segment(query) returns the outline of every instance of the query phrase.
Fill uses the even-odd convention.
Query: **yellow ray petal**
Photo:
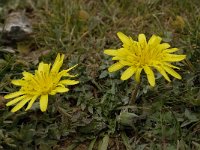
[[[38,69],[39,72],[43,72],[48,75],[50,70],[50,65],[49,64],[41,63],[40,62]]]
[[[158,43],[159,45],[162,39],[161,37],[155,35],[151,35],[153,36],[149,39],[148,44],[154,46],[158,45]]]
[[[26,82],[23,80],[12,80],[11,83],[15,85],[20,86],[24,85]]]
[[[60,82],[57,86],[57,87],[61,87],[65,88],[65,85],[64,84],[60,84]]]
[[[73,75],[72,75],[68,73],[67,73],[64,75],[62,76],[69,77],[77,77],[78,75],[79,74]]]
[[[163,74],[163,76],[166,80],[170,82],[171,81],[168,76],[164,69],[161,67],[157,65],[154,65],[155,68],[159,71],[162,76]]]
[[[10,106],[22,100],[23,99],[24,99],[28,96],[24,95],[19,97],[18,97],[10,101],[6,104],[6,106]]]
[[[172,49],[167,49],[163,51],[167,53],[172,53],[178,51],[180,49],[176,48],[170,48]]]
[[[153,72],[151,68],[147,66],[144,66],[144,70],[147,75],[147,78],[151,86],[155,86],[155,77]]]
[[[36,75],[40,76],[41,79],[45,80],[46,76],[50,75],[49,74],[51,64],[50,66],[50,64],[46,64],[42,62],[39,64],[38,70],[34,71],[37,72],[34,74],[38,74]]]
[[[141,55],[144,49],[143,48],[139,42],[135,45],[137,45],[136,48],[133,49],[135,55],[137,56]],[[147,44],[146,46],[148,46]],[[146,48],[145,47],[145,49],[146,49]]]
[[[43,71],[44,63],[42,62],[40,62],[38,68],[38,72],[39,72]]]
[[[182,79],[182,77],[175,71],[171,68],[167,66],[164,65],[162,66],[166,72],[178,79]]]
[[[139,84],[140,80],[140,76],[142,69],[143,68],[138,68],[135,73],[135,78],[136,82],[138,82]]]
[[[166,54],[164,59],[165,61],[174,62],[180,61],[186,58],[186,55],[180,55],[170,54]]]
[[[31,79],[35,76],[34,75],[28,72],[25,71],[22,73],[24,77],[24,79]]]
[[[57,93],[61,93],[68,92],[70,90],[68,88],[62,87],[57,87],[52,91],[55,91]]]
[[[46,81],[44,77],[44,72],[40,71],[39,73],[39,70],[36,70],[35,73],[35,77],[34,78],[36,82],[38,82],[39,85],[43,85],[46,84]]]
[[[12,80],[11,83],[18,86],[24,86],[27,82],[24,80]]]
[[[66,70],[63,70],[59,72],[57,76],[59,76],[61,79],[62,76],[67,77],[75,77],[79,75],[72,75],[68,73],[68,72],[77,66],[79,65],[77,64],[73,66]],[[53,73],[52,72],[52,74],[53,74]]]
[[[171,68],[180,69],[180,68],[169,63],[165,62],[161,63]]]
[[[111,59],[114,60],[119,60],[123,58],[116,56],[115,56]]]
[[[28,98],[24,99],[17,104],[11,111],[11,112],[15,112],[22,108],[31,98],[32,97],[26,97]]]
[[[78,66],[78,64],[75,65],[66,70],[68,72],[74,68]]]
[[[78,74],[74,75],[69,74],[68,71],[69,70],[63,70],[57,74],[57,77],[61,78],[62,76],[67,77],[74,77],[78,76]]]
[[[130,67],[122,73],[121,80],[127,80],[128,79],[135,73],[136,69],[137,68],[131,67]]]
[[[131,45],[132,42],[131,42],[130,38],[121,32],[118,32],[117,34],[119,38],[123,43],[123,44],[130,45]]]
[[[3,97],[6,99],[14,98],[21,95],[25,94],[25,92],[20,91],[16,91],[18,92],[14,92],[6,95]]]
[[[45,112],[47,108],[48,102],[48,95],[41,95],[40,102],[40,108],[42,112]]]
[[[133,61],[134,63],[133,59],[131,63],[130,61],[128,61],[120,60],[119,62],[124,66],[132,66],[134,64],[132,63]]]
[[[124,58],[131,53],[130,52],[130,51],[124,48],[121,48],[117,50],[117,55],[114,57],[119,57],[120,59]]]
[[[58,83],[61,84],[70,85],[74,85],[79,83],[79,81],[73,80],[62,80]]]
[[[125,43],[122,45],[123,46],[123,48],[127,49],[127,50],[132,51],[132,49],[134,47],[137,45],[137,42],[132,39],[131,37],[128,37],[129,38],[129,43]],[[132,47],[132,48],[131,48]],[[131,49],[130,48],[131,48]]]
[[[114,64],[109,67],[108,70],[109,72],[113,72],[118,70],[124,67],[125,66],[118,62]]]
[[[113,49],[106,49],[105,51],[104,49],[104,54],[111,55],[112,56],[116,56],[118,51]]]
[[[27,107],[25,111],[29,110],[32,106],[35,101],[38,97],[38,95],[34,95],[36,96],[33,96]]]
[[[165,50],[171,46],[167,43],[163,43],[159,45],[158,48],[159,51]]]
[[[52,67],[51,72],[57,72],[55,73],[59,72],[61,66],[62,66],[64,58],[64,54],[60,54],[62,55],[58,54]]]
[[[138,42],[139,42],[142,48],[143,48],[147,45],[146,36],[143,34],[139,34],[138,38]]]

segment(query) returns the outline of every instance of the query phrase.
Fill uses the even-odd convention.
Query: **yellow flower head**
[[[181,79],[181,76],[173,69],[179,69],[179,67],[177,67],[171,64],[173,62],[177,62],[182,60],[186,58],[186,55],[181,55],[173,54],[171,53],[175,52],[179,50],[176,48],[170,48],[170,45],[167,43],[161,43],[162,38],[158,36],[154,35],[150,38],[148,43],[144,34],[139,34],[138,39],[138,41],[134,41],[131,37],[127,37],[127,36],[120,32],[117,33],[117,34],[119,38],[122,42],[123,43],[123,47],[118,49],[108,49],[104,51],[105,54],[113,56],[112,60],[118,61],[116,63],[112,65],[108,68],[109,72],[113,72],[118,70],[126,66],[128,66],[128,67],[123,73],[121,76],[121,80],[125,80],[129,79],[132,75],[135,75],[135,80],[140,83],[140,76],[142,69],[146,73],[148,81],[151,86],[155,86],[155,78],[153,70],[154,68],[159,71],[161,75],[163,75],[166,80],[170,82],[170,78],[168,77],[167,73],[178,79]]]
[[[64,58],[64,54],[60,55],[59,53],[56,58],[55,62],[51,68],[51,64],[46,64],[42,62],[39,65],[38,70],[35,70],[35,74],[32,74],[28,72],[23,72],[23,78],[18,80],[12,80],[12,84],[19,86],[21,86],[20,90],[18,91],[4,96],[5,99],[13,99],[6,104],[6,106],[10,106],[16,104],[16,106],[10,111],[15,112],[22,108],[27,102],[28,104],[26,110],[30,109],[34,102],[40,97],[40,108],[42,112],[46,111],[48,103],[48,95],[54,95],[57,93],[61,93],[68,92],[69,90],[66,86],[70,85],[74,85],[79,83],[79,81],[71,80],[67,79],[61,80],[62,77],[76,77],[67,73],[72,69],[78,65],[76,65],[66,70],[59,71],[63,63]]]

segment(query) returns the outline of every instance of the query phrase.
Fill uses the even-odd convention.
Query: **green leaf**
[[[192,113],[187,109],[185,111],[185,118],[186,116],[189,120],[194,121],[198,121],[198,119],[196,115]]]
[[[123,142],[123,143],[126,147],[127,150],[132,150],[132,148],[130,144],[130,142],[125,132],[122,132],[121,135]]]
[[[68,146],[66,150],[74,150],[78,145],[78,143],[74,143],[72,144],[69,146]]]
[[[121,125],[134,127],[134,119],[135,121],[138,117],[135,113],[123,112],[121,112],[119,116],[118,115],[117,120]]]
[[[108,71],[105,71],[101,72],[101,74],[99,76],[100,79],[107,77],[108,73]]]
[[[93,148],[97,138],[93,139],[90,143],[90,144],[88,148],[88,150],[93,150]]]
[[[103,141],[100,141],[98,148],[98,150],[107,150],[109,141],[109,136],[107,135],[105,135],[102,140]]]

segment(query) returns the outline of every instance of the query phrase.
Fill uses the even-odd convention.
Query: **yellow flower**
[[[152,87],[153,86],[155,85],[155,78],[154,74],[153,69],[155,69],[160,72],[161,76],[162,74],[166,80],[170,82],[170,78],[168,77],[167,73],[178,79],[181,79],[181,76],[173,69],[179,69],[179,67],[177,67],[171,64],[173,62],[177,62],[182,60],[186,58],[186,55],[181,55],[173,54],[171,53],[175,52],[179,50],[176,48],[170,48],[170,45],[167,43],[161,43],[162,38],[158,36],[154,35],[150,38],[148,43],[144,34],[139,34],[138,39],[138,41],[134,41],[131,37],[127,37],[127,36],[120,32],[117,33],[117,34],[119,38],[122,42],[123,43],[123,47],[118,49],[108,49],[103,52],[108,55],[113,56],[112,60],[118,61],[116,63],[112,65],[108,68],[109,72],[113,72],[118,70],[128,65],[128,69],[125,70],[121,76],[121,80],[126,80],[130,78],[131,76],[135,75],[135,80],[140,83],[140,75],[143,69],[145,73],[146,73],[148,81]]]
[[[63,63],[64,58],[64,54],[60,55],[59,53],[56,58],[55,62],[51,68],[51,64],[46,64],[42,62],[39,65],[38,70],[35,70],[35,74],[32,74],[28,72],[23,72],[23,78],[18,80],[12,80],[12,84],[19,86],[21,86],[20,90],[18,91],[4,96],[5,99],[13,99],[6,104],[6,106],[17,105],[10,111],[15,112],[22,108],[27,102],[29,104],[27,105],[26,110],[30,109],[34,102],[39,98],[40,98],[40,108],[42,112],[46,111],[48,103],[48,95],[54,95],[57,93],[61,93],[68,92],[69,90],[66,86],[70,85],[74,85],[79,83],[79,81],[72,80],[66,79],[61,80],[62,77],[76,77],[67,73],[72,69],[78,65],[76,65],[66,70],[59,71]]]

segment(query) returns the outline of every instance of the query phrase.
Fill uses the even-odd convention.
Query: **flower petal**
[[[74,68],[78,66],[78,64],[75,65],[66,70],[68,72]]]
[[[155,78],[154,74],[152,70],[149,66],[144,66],[144,70],[147,75],[147,78],[151,86],[155,86]]]
[[[167,66],[163,65],[163,67],[167,73],[168,73],[174,77],[178,79],[182,79],[182,77],[175,71],[171,68]]]
[[[162,63],[162,64],[171,68],[180,69],[180,68],[169,63],[165,62]]]
[[[35,76],[34,75],[28,72],[25,71],[22,73],[24,77],[24,79],[31,79]]]
[[[22,100],[23,99],[24,99],[28,96],[24,95],[19,97],[18,97],[10,101],[6,104],[6,106],[10,106]]]
[[[143,34],[139,34],[138,39],[139,42],[142,47],[146,46],[147,45],[146,36]]]
[[[59,72],[61,66],[62,66],[64,58],[64,54],[60,54],[62,55],[58,54],[52,67],[51,72],[57,72],[55,73]]]
[[[119,62],[118,62],[114,64],[109,67],[108,70],[109,72],[113,72],[118,70],[124,67],[124,65],[123,65]]]
[[[45,95],[41,95],[40,102],[40,108],[42,112],[45,112],[47,108],[48,102],[48,95],[47,94]]]
[[[170,82],[171,81],[166,72],[163,68],[157,65],[154,65],[155,68],[159,71],[162,76],[163,74],[163,76],[166,80]]]
[[[117,34],[119,38],[123,43],[123,44],[130,45],[131,45],[132,42],[131,42],[130,38],[121,32],[118,32]]]
[[[133,59],[131,63],[131,61],[127,61],[121,60],[118,62],[120,63],[124,66],[132,66],[134,61]]]
[[[68,77],[75,77],[79,75],[72,75],[68,73],[68,72],[77,66],[79,65],[77,64],[73,66],[66,70],[63,70],[58,73],[58,76],[63,77],[61,76]]]
[[[21,86],[25,84],[24,80],[12,80],[11,83],[18,86]]]
[[[159,51],[165,50],[171,46],[167,43],[163,43],[159,45],[158,48]]]
[[[49,65],[42,62],[40,62],[38,68],[38,72],[44,72],[44,68],[47,68],[45,66]]]
[[[136,82],[138,82],[139,84],[140,80],[140,76],[142,69],[143,68],[138,68],[135,73],[135,78]]]
[[[13,98],[21,95],[25,94],[25,92],[20,91],[16,91],[18,92],[15,92],[5,95],[4,98],[7,99]]]
[[[172,49],[167,49],[163,51],[167,53],[172,53],[178,51],[180,49],[176,48],[170,48]]]
[[[121,59],[126,57],[126,56],[130,54],[131,55],[132,54],[128,49],[124,48],[121,48],[117,50],[117,56],[115,57],[120,57]]]
[[[38,71],[41,75],[42,72],[48,75],[50,70],[50,66],[52,66],[50,64],[46,64],[42,62],[41,62],[38,67]]]
[[[121,80],[127,80],[128,79],[135,73],[136,69],[137,68],[131,67],[130,67],[122,73]]]
[[[79,74],[73,75],[72,75],[68,73],[67,73],[64,75],[62,76],[69,77],[77,77],[78,75]]]
[[[27,107],[25,111],[29,110],[32,106],[35,101],[38,97],[38,95],[34,95],[36,96],[33,96]]]
[[[180,61],[186,58],[186,55],[180,55],[170,54],[166,54],[164,59],[165,61],[174,62]]]
[[[106,49],[105,51],[104,49],[104,54],[111,55],[111,56],[115,56],[119,53],[116,53],[119,51],[111,49]]]
[[[57,87],[52,91],[55,91],[57,93],[61,93],[68,92],[70,90],[68,88],[62,87]]]
[[[122,57],[115,56],[111,59],[114,60],[120,60],[121,58]]]
[[[31,98],[32,97],[28,97],[24,99],[17,104],[11,111],[11,112],[15,112],[22,108]]]
[[[79,81],[73,80],[62,80],[58,83],[61,84],[70,85],[74,85],[79,83]]]
[[[160,44],[160,43],[162,39],[161,37],[155,35],[151,35],[153,36],[149,39],[148,44],[154,46]]]

